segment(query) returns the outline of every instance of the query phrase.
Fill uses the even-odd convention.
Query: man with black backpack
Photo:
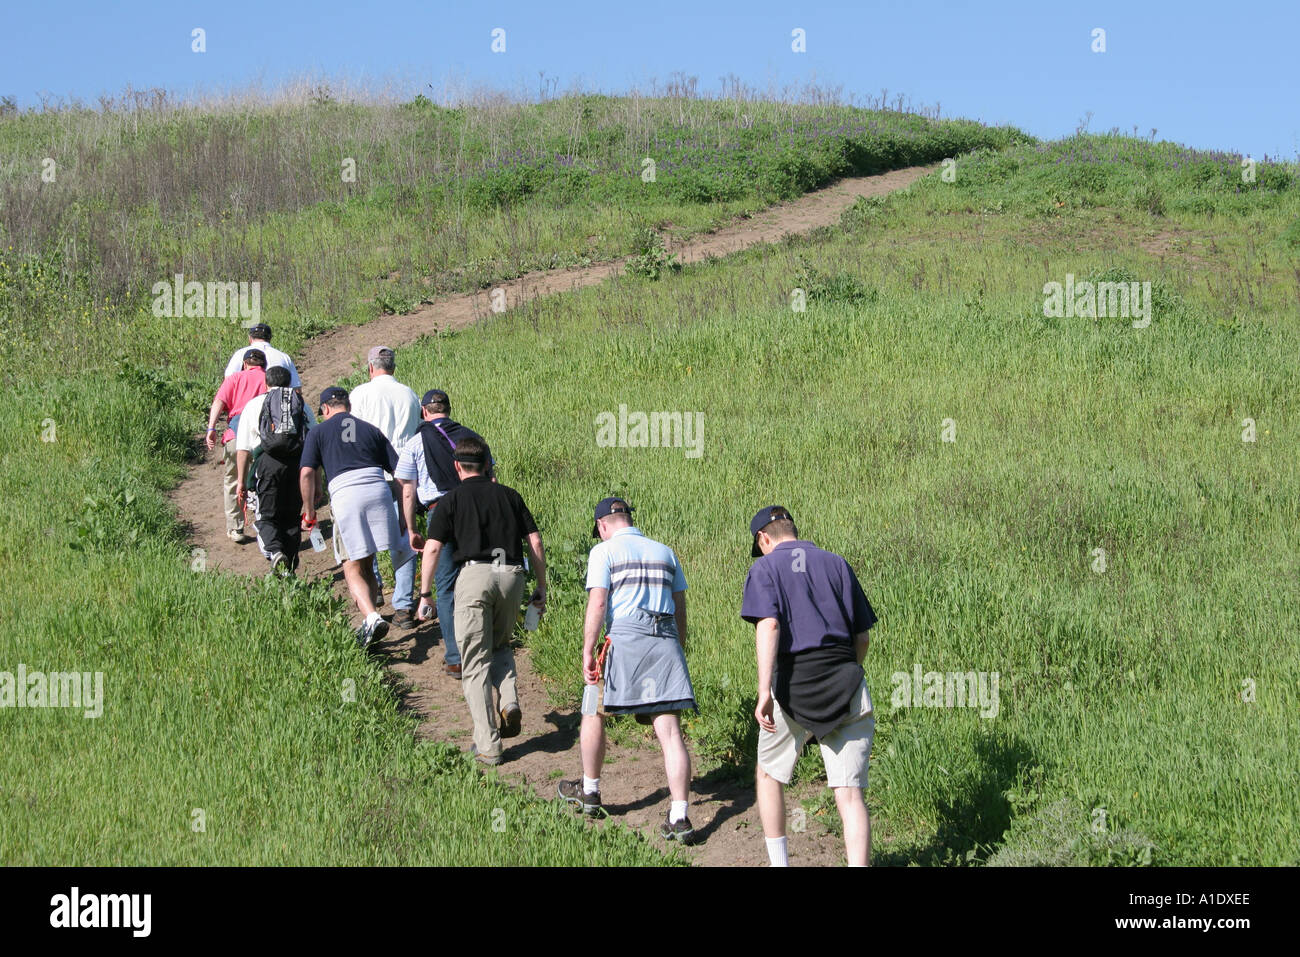
[[[454,466],[453,453],[458,443],[469,437],[483,441],[480,435],[450,418],[450,401],[446,392],[432,388],[421,399],[422,423],[412,440],[402,449],[394,476],[401,484],[403,512],[412,546],[417,550],[424,548],[426,560],[433,543],[425,543],[419,534],[416,519],[418,513],[433,511],[441,497],[461,483]],[[461,677],[461,659],[454,628],[454,593],[458,570],[452,559],[452,548],[445,548],[440,551],[436,568],[427,560],[423,563],[418,617],[427,618],[431,610],[431,584],[437,584],[437,615],[444,644],[444,672],[455,679]],[[492,476],[490,451],[487,477]]]
[[[255,519],[259,549],[271,561],[271,574],[281,571],[291,573],[296,569],[301,538],[300,522],[302,503],[299,482],[299,462],[308,429],[315,425],[315,420],[296,389],[292,388],[290,370],[277,366],[266,370],[267,392],[252,399],[245,405],[235,440],[240,506],[248,496],[246,480],[250,462],[254,460]]]

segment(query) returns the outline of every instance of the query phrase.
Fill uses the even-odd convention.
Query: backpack
[[[281,459],[294,457],[302,453],[306,429],[306,420],[302,397],[292,387],[276,387],[268,390],[259,415],[259,435],[263,451]]]
[[[423,442],[425,454],[425,467],[433,484],[444,494],[461,483],[455,471],[453,453],[457,446],[456,438],[474,437],[482,441],[482,437],[472,430],[448,418],[443,420],[424,421],[417,431]],[[494,471],[491,452],[488,448],[488,465],[485,475],[491,479]]]

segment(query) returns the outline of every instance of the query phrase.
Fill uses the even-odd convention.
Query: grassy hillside
[[[172,393],[147,393],[132,381],[87,374],[76,379],[30,384],[9,392],[0,412],[0,495],[12,505],[0,541],[5,587],[0,593],[0,671],[102,673],[102,714],[86,718],[86,709],[0,709],[0,728],[7,744],[0,762],[0,862],[7,864],[175,865],[180,864],[659,864],[662,855],[622,828],[593,832],[493,780],[483,780],[455,747],[417,743],[382,669],[358,652],[339,600],[326,583],[243,581],[205,572],[203,555],[184,548],[160,492],[176,478],[191,428]],[[38,420],[47,414],[58,424],[44,442]]]
[[[385,108],[322,100],[309,105],[212,112],[170,108],[28,114],[0,118],[0,344],[6,400],[0,407],[0,497],[12,507],[0,533],[0,670],[103,672],[103,714],[85,719],[81,710],[0,708],[7,746],[0,758],[0,862],[29,864],[266,863],[647,864],[663,861],[659,851],[619,827],[586,837],[581,824],[480,777],[449,747],[419,745],[380,669],[357,652],[339,605],[326,587],[267,586],[214,576],[186,546],[163,495],[178,477],[229,352],[243,337],[237,322],[154,317],[149,309],[151,285],[178,272],[201,281],[257,281],[278,344],[295,351],[305,336],[340,322],[359,322],[443,290],[470,288],[530,269],[626,252],[641,226],[666,222],[690,232],[849,171],[936,160],[956,150],[1020,139],[1019,133],[899,114],[756,103],[744,105],[692,100],[628,101],[594,98],[445,110],[423,102]],[[653,184],[641,180],[641,159],[651,149],[659,164]],[[357,159],[355,184],[341,181],[341,157]],[[52,181],[41,179],[45,156],[55,159]]]
[[[620,491],[639,507],[640,527],[676,548],[691,582],[692,668],[702,707],[689,732],[719,759],[749,768],[755,756],[753,630],[738,619],[741,586],[749,564],[747,518],[762,504],[789,506],[807,536],[851,559],[881,617],[866,667],[879,716],[869,801],[880,816],[885,862],[1297,863],[1294,732],[1300,659],[1291,638],[1300,622],[1300,478],[1296,447],[1299,262],[1291,240],[1300,207],[1294,171],[1272,166],[1243,189],[1237,157],[1197,155],[1171,146],[1097,136],[960,160],[952,184],[934,175],[906,193],[850,209],[842,231],[688,270],[670,282],[631,281],[543,301],[403,354],[408,379],[449,388],[466,422],[487,429],[506,476],[535,507],[557,567],[549,617],[534,641],[535,660],[577,700],[583,568],[594,501]],[[1070,275],[1152,283],[1153,320],[1045,317],[1043,285]],[[894,673],[921,670],[1000,673],[1000,711],[893,707]],[[698,459],[682,448],[601,447],[597,417],[621,409],[702,414]],[[791,310],[793,288],[807,292],[807,311]],[[819,758],[809,751],[801,770],[819,776]],[[523,410],[541,406],[546,427]]]
[[[152,284],[180,274],[201,282],[260,282],[262,312],[287,344],[342,322],[360,322],[380,312],[402,312],[439,293],[477,288],[530,271],[608,259],[633,252],[645,226],[669,227],[678,235],[692,234],[841,177],[931,162],[979,147],[995,148],[1028,139],[1019,132],[886,110],[729,100],[572,97],[532,105],[498,102],[444,109],[423,98],[400,105],[341,104],[321,93],[313,102],[204,111],[165,105],[23,114],[0,119],[0,341],[6,366],[53,354],[81,366],[147,336],[186,371],[207,377],[224,348],[238,339],[238,325],[154,318],[149,311]]]
[[[524,107],[358,106],[332,102],[269,110],[61,113],[0,119],[0,322],[6,402],[0,405],[0,497],[11,505],[0,535],[0,669],[103,671],[105,715],[0,709],[8,746],[0,757],[0,859],[7,863],[499,863],[649,863],[659,854],[619,828],[584,836],[580,824],[481,778],[447,747],[418,745],[379,669],[359,655],[325,586],[271,587],[203,574],[164,504],[239,328],[224,321],[152,317],[148,288],[178,271],[198,280],[262,282],[262,313],[290,350],[315,331],[535,268],[627,253],[646,224],[689,232],[841,175],[958,156],[953,183],[934,175],[902,196],[858,204],[837,231],[652,281],[631,278],[531,306],[402,351],[406,382],[449,389],[465,422],[481,428],[536,511],[555,566],[552,606],[533,653],[565,697],[576,694],[582,570],[594,501],[621,490],[639,507],[644,529],[676,547],[692,584],[692,666],[703,709],[689,731],[708,754],[747,775],[754,751],[752,633],[737,617],[752,510],[775,499],[793,510],[806,534],[852,560],[882,618],[867,664],[879,720],[870,791],[886,862],[1297,863],[1295,755],[1297,582],[1296,355],[1300,194],[1292,168],[1264,165],[1243,183],[1239,158],[1105,136],[1036,145],[1014,131],[839,108],[692,100],[638,101],[583,97]],[[1068,277],[1152,282],[1152,323],[1044,316],[1044,285]],[[1000,672],[1000,713],[891,706],[892,674],[923,669]],[[701,450],[598,447],[595,418],[620,409],[704,413]],[[57,158],[54,183],[39,179],[44,156]],[[355,184],[340,179],[344,157],[357,159]],[[640,179],[645,156],[656,158],[655,183]],[[791,310],[793,288],[806,292],[807,311]]]

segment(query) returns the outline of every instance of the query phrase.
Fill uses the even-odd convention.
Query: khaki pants
[[[510,644],[523,596],[525,577],[522,567],[483,563],[461,565],[455,587],[454,610],[455,633],[461,656],[462,688],[474,725],[474,742],[480,755],[491,757],[500,755],[502,748],[499,732],[499,712],[493,701],[493,688],[499,692],[499,708],[504,711],[519,707],[514,656]]]
[[[227,532],[244,530],[244,514],[238,503],[237,497],[238,477],[237,470],[236,443],[233,439],[223,445],[224,472],[223,495]]]

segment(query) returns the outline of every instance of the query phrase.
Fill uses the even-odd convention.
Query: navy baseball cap
[[[611,514],[626,514],[630,516],[634,510],[625,500],[615,497],[608,497],[603,499],[596,505],[594,515],[596,521]],[[593,538],[600,538],[597,526],[593,523]]]
[[[326,388],[321,392],[318,405],[322,407],[331,400],[337,398],[348,399],[348,391],[340,387],[334,386]]]
[[[431,389],[424,394],[421,401],[421,406],[428,405],[433,402],[437,401],[450,406],[450,401],[446,392],[439,389]]]
[[[757,536],[760,531],[773,521],[780,519],[790,519],[793,523],[793,518],[787,509],[781,506],[769,506],[759,510],[750,522],[750,529],[753,539],[751,557],[761,557],[762,553],[758,545]]]
[[[266,323],[257,323],[247,329],[247,333],[252,339],[269,342],[272,336],[271,328]]]
[[[244,351],[242,362],[251,362],[254,366],[265,368],[267,364],[267,359],[264,351],[256,348],[250,348]]]

